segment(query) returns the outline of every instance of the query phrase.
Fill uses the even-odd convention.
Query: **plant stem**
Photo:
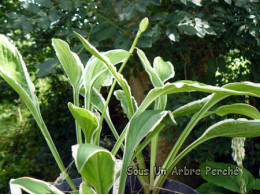
[[[98,129],[95,137],[94,144],[96,144],[98,140],[99,135],[101,130],[101,128],[105,114],[107,108],[113,93],[115,86],[117,82],[117,78],[116,80],[114,80],[111,87],[108,95],[107,98],[102,114],[100,120],[99,125],[99,129]],[[132,45],[129,51],[129,53],[125,60],[121,66],[118,72],[119,73],[121,73],[123,69],[127,63],[129,59],[133,52],[138,40],[141,35],[141,33],[139,30]],[[133,114],[133,107],[131,99],[131,96],[129,101],[129,99],[127,99],[129,107],[130,115],[132,118]],[[122,136],[122,140],[123,139],[121,143],[122,143],[124,139],[125,136]],[[121,144],[120,144],[118,148],[119,150],[119,148]],[[125,127],[125,130],[123,132],[127,129]],[[125,135],[125,134],[126,133],[122,134]],[[116,72],[115,74],[117,75]]]
[[[71,190],[77,190],[77,189],[69,176],[63,163],[57,150],[55,145],[54,145],[53,141],[45,124],[41,116],[34,116],[35,119],[47,143],[58,166],[61,172],[65,173],[67,175],[66,180],[71,188],[73,189]]]
[[[77,143],[80,144],[82,143],[82,138],[81,129],[77,121],[75,119],[76,133],[77,139]],[[78,90],[74,88],[73,89],[73,93],[74,105],[78,107],[79,105],[79,90]]]
[[[143,175],[144,176],[140,175],[139,174],[138,178],[144,189],[144,193],[147,194],[151,193],[150,192],[150,188],[149,185],[145,185],[150,183],[149,182],[149,181],[147,176]],[[138,153],[136,157],[137,157],[137,161],[139,166],[139,169],[144,170],[146,169],[144,158],[142,152],[141,152],[139,153]]]
[[[169,166],[169,170],[172,170],[181,159],[188,153],[193,149],[199,145],[203,142],[207,140],[199,139],[197,140],[196,140],[182,151],[172,162],[170,168]],[[159,191],[159,189],[154,189],[153,193],[158,193]],[[165,178],[162,178],[161,182],[163,183],[166,179],[168,177],[163,177]],[[167,176],[170,172],[171,171],[167,171]],[[155,185],[157,188],[156,182]]]
[[[188,136],[194,127],[198,122],[210,108],[216,104],[216,103],[225,98],[229,96],[228,95],[224,95],[224,96],[220,94],[212,94],[211,97],[201,109],[200,111],[193,115],[193,116],[188,124],[185,128],[180,136],[176,142],[174,146],[170,152],[164,164],[163,163],[163,168],[165,168],[167,172],[168,173],[164,176],[160,175],[156,177],[155,184],[155,186],[161,187],[163,183],[166,179],[170,171],[171,166],[172,168],[172,163],[181,147]]]

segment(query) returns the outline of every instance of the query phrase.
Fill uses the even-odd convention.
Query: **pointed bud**
[[[147,17],[146,17],[143,19],[142,20],[139,25],[139,28],[142,34],[147,28],[149,23],[149,21]]]

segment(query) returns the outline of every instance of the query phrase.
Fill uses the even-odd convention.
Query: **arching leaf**
[[[258,110],[254,107],[250,105],[246,104],[239,103],[235,104],[222,106],[218,108],[214,111],[207,112],[204,117],[211,114],[216,114],[222,116],[229,114],[238,114],[243,115],[249,117],[253,119],[260,119],[260,114]]]
[[[27,193],[36,194],[64,194],[63,192],[58,189],[54,186],[49,183],[36,179],[28,177],[23,177],[21,178],[15,179],[11,179],[10,181],[10,185],[11,193],[14,194],[22,194],[21,191],[22,193],[21,189],[27,192]]]

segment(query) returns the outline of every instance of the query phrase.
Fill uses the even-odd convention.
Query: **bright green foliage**
[[[4,35],[0,35],[0,44],[1,50],[0,57],[1,61],[0,68],[0,74],[15,90],[21,97],[31,112],[39,127],[59,167],[61,171],[65,171],[65,168],[58,152],[54,144],[46,126],[41,116],[40,110],[37,98],[34,93],[35,88],[29,77],[26,67],[19,52],[8,40]],[[76,189],[75,188],[70,178],[67,176],[68,183],[70,183],[72,188]]]
[[[77,67],[82,67],[77,57],[70,51],[69,47],[65,42],[55,39],[53,44],[64,68],[75,89],[77,85],[77,92],[81,91],[84,97],[85,108],[80,108],[78,94],[74,92],[74,105],[69,102],[69,108],[76,121],[78,144],[72,147],[72,154],[77,168],[82,177],[83,181],[80,187],[80,192],[89,193],[94,191],[98,193],[108,193],[115,179],[115,157],[120,147],[124,151],[122,168],[120,173],[119,193],[123,193],[125,188],[128,166],[137,158],[139,168],[146,168],[142,151],[151,141],[151,168],[154,164],[156,159],[156,152],[159,133],[165,125],[177,125],[174,118],[189,114],[193,115],[174,145],[163,165],[168,174],[175,165],[189,152],[197,146],[210,139],[217,137],[255,137],[260,136],[260,127],[259,112],[252,106],[245,104],[233,104],[220,107],[213,111],[209,110],[222,100],[232,95],[260,97],[260,84],[249,82],[229,83],[222,87],[218,87],[190,80],[184,80],[171,83],[164,83],[175,76],[173,65],[169,62],[163,61],[161,57],[156,57],[152,67],[143,50],[137,49],[137,54],[154,87],[147,95],[139,107],[132,96],[130,87],[121,73],[136,46],[138,40],[148,25],[148,19],[144,19],[141,23],[137,35],[129,52],[122,50],[113,50],[104,53],[100,52],[81,35],[76,33],[85,48],[93,55],[89,60],[84,71],[78,74]],[[226,115],[231,114],[242,114],[254,120],[240,119],[226,119],[212,125],[196,140],[181,152],[179,151],[189,135],[201,119],[210,114]],[[129,120],[123,131],[119,137],[110,119],[108,105],[117,83],[122,88],[114,92],[116,97],[121,103],[123,109]],[[195,91],[211,94],[200,100],[194,101],[172,111],[165,110],[167,103],[167,95]],[[215,33],[207,23],[195,17],[196,26],[188,21],[181,21],[178,26],[184,31],[191,31],[201,37]],[[112,152],[99,146],[100,134],[104,117],[117,140]],[[160,188],[166,179],[167,175],[150,176],[151,185],[143,184],[149,182],[148,177],[138,177],[143,187],[145,193],[153,192],[158,193]],[[65,171],[56,151],[47,135],[47,141],[61,170]],[[101,86],[111,86],[106,101],[100,92]],[[82,127],[86,140],[86,144],[81,144],[81,132],[77,125]],[[181,3],[187,4],[191,3],[197,6],[203,5],[200,1],[185,1]],[[154,111],[146,109],[154,102]],[[123,63],[118,71],[114,64]],[[48,132],[47,128],[43,128],[43,133]],[[82,79],[84,89],[80,88]],[[71,72],[67,72],[68,67],[72,68]],[[19,93],[27,95],[28,90],[23,93]],[[11,58],[11,64],[15,59]],[[23,70],[28,75],[26,69]],[[5,58],[6,54],[1,56]],[[101,117],[98,116],[101,111]],[[113,84],[110,82],[114,79]],[[69,64],[66,62],[74,62]]]
[[[260,129],[259,131],[260,125],[260,120],[256,120],[238,119],[237,120],[231,119],[227,119],[220,122],[219,122],[212,126],[208,128],[205,132],[199,139],[202,140],[206,140],[211,139],[215,137],[256,137],[260,136]]]
[[[160,57],[156,57],[154,60],[153,65],[155,70],[159,76],[162,82],[164,83],[171,78],[173,78],[175,74],[174,69],[174,68],[171,62],[167,62],[163,61],[164,60]]]
[[[119,191],[121,194],[124,190],[126,176],[127,168],[130,164],[133,153],[135,149],[141,140],[149,133],[153,131],[157,128],[162,129],[163,126],[159,126],[163,119],[168,116],[169,112],[165,111],[148,110],[141,113],[142,114],[134,116],[132,119],[127,130],[126,141],[123,161],[123,165],[121,173]]]
[[[22,59],[22,57],[14,45],[12,45],[9,41],[4,35],[0,35],[0,46],[1,50],[0,55],[1,62],[0,67],[0,74],[16,91],[22,98],[35,117],[39,115],[39,108],[37,99],[34,93],[35,89],[34,85],[33,84],[30,79],[27,69]]]
[[[239,174],[239,169],[235,165],[223,163],[209,162],[205,162],[200,165],[201,175],[203,179],[204,179],[210,183],[226,189],[236,193],[240,193],[241,192],[240,187],[240,181],[238,176],[240,173]],[[255,179],[252,175],[247,169],[243,168],[243,173],[242,177],[243,177],[246,183],[248,193],[249,192],[250,192],[253,187],[254,189],[255,183]],[[228,170],[224,174],[216,171],[217,170]],[[211,170],[215,169],[215,171],[215,172]]]
[[[27,177],[21,177],[23,178],[13,179],[10,182],[11,193],[14,194],[19,194],[21,193],[21,189],[31,194],[63,194],[63,192],[62,192],[54,186],[46,182],[40,180]]]
[[[82,63],[77,54],[71,51],[69,46],[66,42],[59,39],[52,39],[52,44],[56,52],[56,54],[60,61],[72,85],[75,89],[79,90],[80,87],[82,83],[83,68],[84,68]]]
[[[222,116],[229,114],[238,114],[243,115],[249,117],[253,119],[260,119],[260,114],[258,110],[254,107],[250,105],[246,104],[237,103],[237,104],[228,105],[222,106],[216,109],[215,111],[211,111],[205,114],[205,116],[211,115],[212,114],[216,114]]]
[[[118,90],[114,92],[115,97],[120,101],[122,109],[129,119],[131,118],[130,112],[127,105],[127,100],[125,95],[123,91],[122,90]],[[132,103],[134,106],[134,111],[136,111],[138,107],[137,104],[137,103],[133,96],[131,96]]]
[[[95,193],[94,189],[93,189],[86,184],[87,183],[83,182],[80,184],[79,191],[79,193],[82,194],[94,194]]]
[[[94,186],[97,193],[102,194],[102,193],[107,194],[113,183],[114,179],[115,162],[115,158],[112,156],[110,152],[103,148],[92,144],[78,144],[80,145],[76,145],[72,146],[72,154],[75,160],[75,163],[79,172],[82,176],[83,180],[85,180],[89,182]]]
[[[90,58],[86,65],[84,76],[84,84],[87,89],[92,87],[92,86],[99,90],[100,91],[101,86],[110,86],[112,83],[112,76],[110,72],[107,69],[104,63],[99,59],[94,56]],[[127,56],[128,56],[128,52],[124,50],[118,50],[113,50],[106,52],[102,54],[107,57],[111,62],[114,65],[118,64],[124,61]]]
[[[76,106],[71,103],[69,103],[68,106],[71,112],[75,119],[79,124],[85,136],[86,142],[87,143],[93,143],[93,136],[98,126],[98,119],[96,115],[90,111],[80,108]]]

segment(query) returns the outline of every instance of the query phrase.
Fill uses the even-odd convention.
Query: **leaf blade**
[[[107,150],[99,146],[98,146],[91,144],[80,144],[72,146],[72,154],[75,161],[76,166],[79,172],[85,180],[91,183],[95,188],[97,192],[97,193],[101,194],[103,193],[107,194],[112,185],[114,181],[115,167],[115,157]]]
[[[28,177],[24,177],[16,179],[11,179],[10,181],[10,185],[12,189],[12,185],[16,185],[18,186],[28,193],[39,194],[63,194],[63,192],[58,189],[54,186],[46,182],[36,179]]]

